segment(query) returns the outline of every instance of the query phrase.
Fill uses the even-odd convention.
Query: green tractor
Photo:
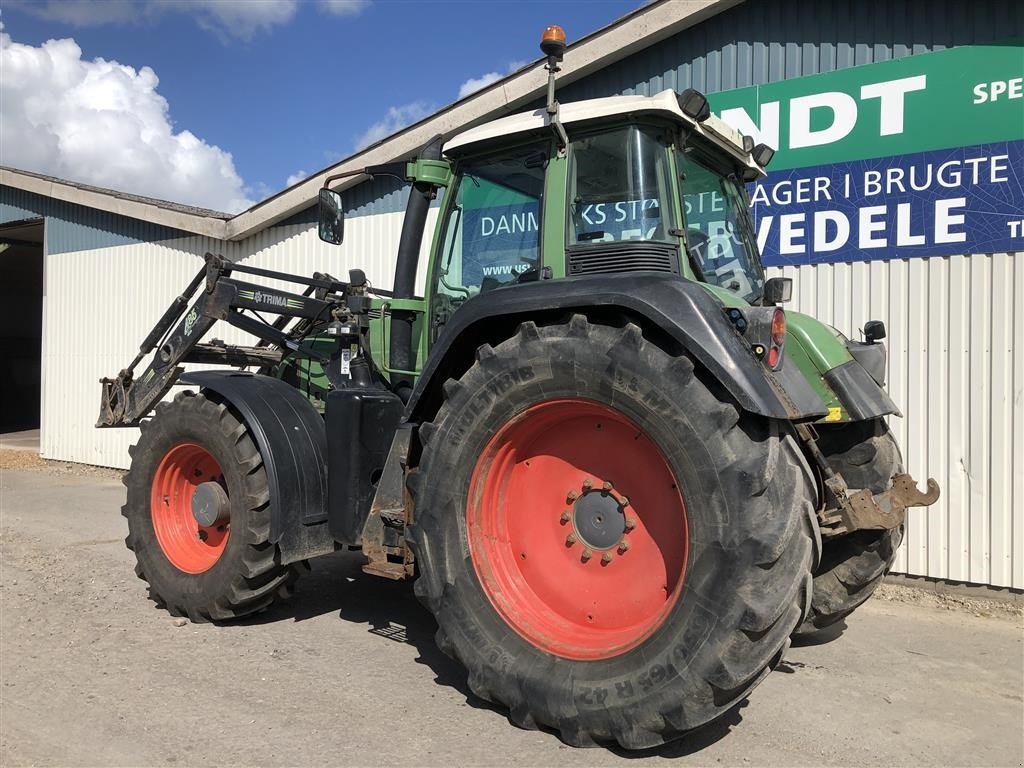
[[[415,581],[415,593],[437,619],[439,648],[465,665],[473,693],[505,707],[516,726],[554,728],[569,745],[656,746],[712,720],[741,700],[781,659],[792,638],[836,623],[869,597],[890,565],[901,539],[906,507],[934,503],[939,491],[932,479],[923,495],[908,475],[883,417],[899,413],[884,389],[884,326],[868,322],[863,343],[781,305],[791,296],[791,281],[763,276],[744,184],[761,177],[772,153],[715,118],[699,91],[618,97],[558,105],[553,90],[565,38],[553,27],[542,41],[549,71],[548,107],[497,120],[427,144],[413,160],[361,169],[359,176],[393,175],[411,183],[392,291],[374,289],[358,269],[345,282],[323,273],[305,279],[211,256],[153,329],[130,366],[103,384],[99,427],[141,427],[126,482],[127,543],[156,602],[194,621],[226,621],[260,611],[286,595],[310,558],[340,549],[361,549],[368,574]],[[424,296],[415,296],[415,277],[429,205],[444,190]],[[340,244],[345,220],[333,177],[320,193],[320,237]],[[258,337],[253,347],[201,340],[218,320]],[[305,290],[292,293],[245,276],[291,281]],[[185,362],[219,363],[229,369],[184,372]],[[194,388],[165,399],[176,382]]]

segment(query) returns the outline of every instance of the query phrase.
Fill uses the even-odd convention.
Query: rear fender
[[[268,477],[271,505],[271,522],[270,539],[278,545],[283,563],[290,563],[333,551],[336,545],[328,527],[328,497],[327,444],[324,420],[308,400],[295,388],[276,378],[237,371],[202,371],[182,374],[180,382],[198,386],[235,409],[249,429],[260,452]]]
[[[770,418],[793,420],[816,419],[828,413],[825,404],[793,366],[773,374],[756,358],[725,316],[720,302],[698,284],[675,275],[656,273],[627,273],[533,282],[500,288],[472,298],[456,311],[433,347],[406,409],[410,421],[428,420],[440,406],[442,384],[449,378],[457,378],[471,366],[477,347],[484,343],[496,344],[513,334],[517,325],[525,320],[557,322],[574,312],[635,322],[658,344],[682,347],[722,384],[742,409]]]

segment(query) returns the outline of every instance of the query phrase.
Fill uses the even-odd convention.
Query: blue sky
[[[467,81],[494,76],[538,57],[539,32],[549,23],[562,24],[571,42],[641,6],[642,0],[589,0],[585,2],[399,2],[392,0],[117,0],[105,3],[8,2],[3,4],[4,65],[0,73],[6,138],[0,139],[0,163],[63,176],[89,176],[77,180],[139,192],[223,209],[243,207],[280,189],[299,172],[313,172],[353,152],[360,145],[457,99]],[[133,135],[157,137],[134,151]],[[51,103],[41,107],[30,100],[42,90]],[[56,46],[46,41],[72,38],[78,46]],[[96,66],[96,58],[130,67]],[[44,143],[38,138],[48,130],[54,135]],[[180,171],[194,165],[192,176]],[[102,116],[93,107],[106,105]]]

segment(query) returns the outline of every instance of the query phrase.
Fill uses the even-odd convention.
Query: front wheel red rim
[[[467,527],[471,560],[488,599],[509,625],[534,646],[556,655],[581,661],[616,657],[642,643],[664,623],[683,589],[688,547],[687,509],[677,481],[661,449],[636,423],[617,410],[597,402],[576,398],[545,401],[527,409],[500,428],[479,457],[471,477],[467,507]]]
[[[182,443],[174,446],[164,455],[155,472],[151,490],[151,518],[156,539],[162,551],[172,565],[184,572],[194,574],[202,573],[213,567],[223,554],[229,537],[230,522],[225,520],[210,526],[201,526],[192,513],[192,498],[198,485],[207,482],[225,483],[220,465],[209,451],[195,443]]]

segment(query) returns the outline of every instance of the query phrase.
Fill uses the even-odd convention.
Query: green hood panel
[[[816,368],[821,374],[853,359],[845,344],[845,339],[834,329],[807,315],[798,312],[786,311],[787,335],[796,339]]]

